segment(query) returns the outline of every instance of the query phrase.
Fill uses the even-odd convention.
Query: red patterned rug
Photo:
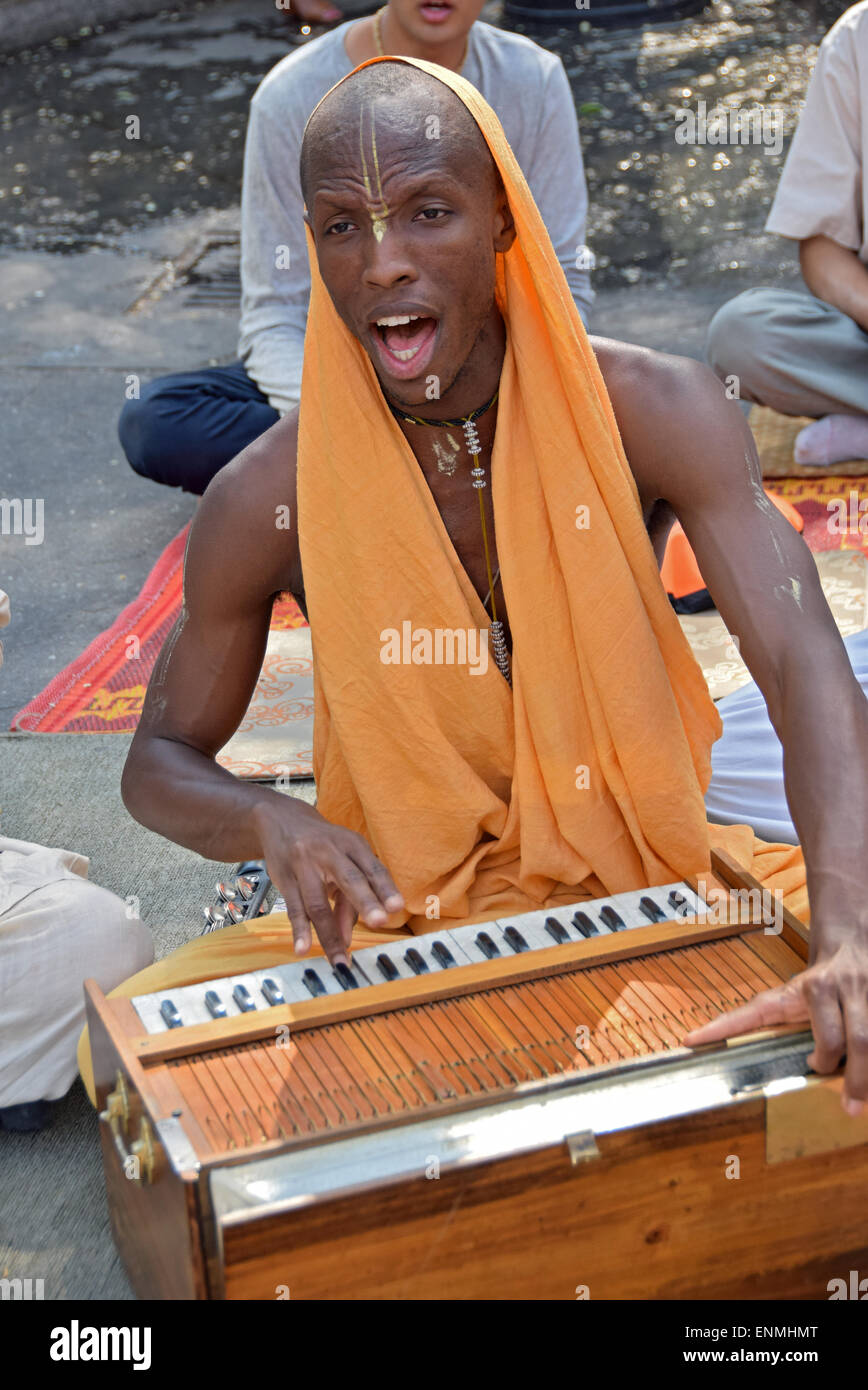
[[[860,550],[868,557],[868,478],[839,477],[777,478],[766,484],[797,508],[805,523],[803,536],[812,552],[853,549]]]
[[[138,597],[122,611],[110,628],[99,636],[12,719],[11,729],[32,732],[102,733],[134,731],[142,708],[147,683],[161,647],[181,609],[183,558],[189,528],[185,528],[166,548],[149,575]],[[291,596],[285,594],[274,605],[271,627],[281,629],[307,626],[303,615]]]

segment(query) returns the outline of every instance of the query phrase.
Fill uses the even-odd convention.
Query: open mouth
[[[421,15],[429,23],[441,23],[448,19],[453,12],[454,6],[449,3],[441,3],[441,0],[428,0],[418,8]]]
[[[413,314],[397,314],[378,318],[372,325],[372,335],[378,349],[384,368],[390,375],[404,379],[411,379],[421,374],[429,363],[433,352],[439,321],[435,317]]]

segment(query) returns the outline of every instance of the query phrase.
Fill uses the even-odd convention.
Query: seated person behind
[[[710,324],[707,352],[710,363],[719,377],[738,376],[741,397],[789,415],[819,417],[796,436],[795,459],[802,464],[827,465],[868,456],[868,195],[865,160],[868,111],[863,95],[868,89],[868,0],[848,10],[825,36],[808,89],[806,100],[765,229],[798,241],[801,271],[809,293],[773,288],[752,288],[722,306]]]
[[[107,890],[87,880],[88,859],[80,854],[0,836],[0,1130],[31,1131],[42,1129],[50,1117],[50,1102],[65,1096],[77,1074],[75,1046],[85,1018],[83,980],[91,975],[107,991],[154,960],[150,933],[125,902]],[[0,629],[9,622],[9,601],[0,590]]]
[[[298,953],[310,949],[312,927],[333,964],[373,934],[457,924],[667,881],[707,867],[710,841],[737,848],[762,881],[783,864],[794,886],[805,882],[800,850],[763,847],[745,828],[709,828],[702,799],[719,720],[658,576],[657,556],[677,513],[726,622],[761,688],[784,747],[787,796],[806,855],[813,919],[811,969],[690,1037],[706,1041],[767,1023],[812,1018],[817,1069],[831,1071],[848,1051],[845,1103],[852,1108],[868,1097],[868,886],[866,868],[868,711],[803,541],[764,496],[750,433],[739,409],[703,365],[585,336],[555,254],[495,115],[469,84],[433,65],[388,58],[343,79],[309,118],[301,157],[313,282],[300,413],[293,410],[213,481],[193,523],[186,564],[185,608],[158,661],[123,778],[125,804],[144,825],[217,861],[263,857],[286,902]],[[262,662],[274,596],[290,589],[309,614],[314,648],[316,809],[267,787],[241,783],[214,760],[244,715]],[[243,927],[228,928],[188,945],[122,987],[127,996],[276,961]],[[432,112],[440,120],[440,141],[423,134]],[[92,1090],[85,1036],[79,1059]]]
[[[576,303],[585,320],[593,297],[584,249],[587,196],[575,108],[562,60],[526,38],[477,21],[483,0],[454,0],[446,19],[428,19],[415,0],[392,0],[378,16],[351,21],[292,52],[267,75],[252,99],[246,144],[242,204],[242,303],[239,361],[229,366],[159,377],[124,407],[119,424],[121,442],[131,466],[144,477],[201,494],[216,472],[299,401],[305,326],[310,289],[298,163],[305,121],[321,97],[356,65],[384,51],[415,56],[461,71],[499,113],[509,142],[536,199]],[[436,121],[426,126],[426,139],[437,141]]]

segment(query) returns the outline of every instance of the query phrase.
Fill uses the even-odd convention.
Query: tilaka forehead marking
[[[360,153],[363,179],[368,199],[373,232],[378,244],[382,239],[386,230],[386,220],[389,215],[389,210],[383,194],[377,151],[373,99],[363,104],[360,114]],[[373,207],[375,200],[365,154],[364,124],[366,112],[370,118],[370,140],[372,160],[375,174],[378,209]]]

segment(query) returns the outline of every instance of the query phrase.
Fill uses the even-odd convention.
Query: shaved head
[[[336,167],[344,167],[348,158],[358,158],[360,128],[367,112],[376,111],[376,132],[389,136],[393,146],[413,155],[418,168],[430,167],[433,162],[448,160],[452,167],[470,170],[494,191],[500,181],[485,139],[464,103],[445,83],[409,63],[384,61],[369,66],[351,75],[325,96],[308,121],[303,138],[300,161],[300,181],[305,202],[309,207],[318,183]]]

